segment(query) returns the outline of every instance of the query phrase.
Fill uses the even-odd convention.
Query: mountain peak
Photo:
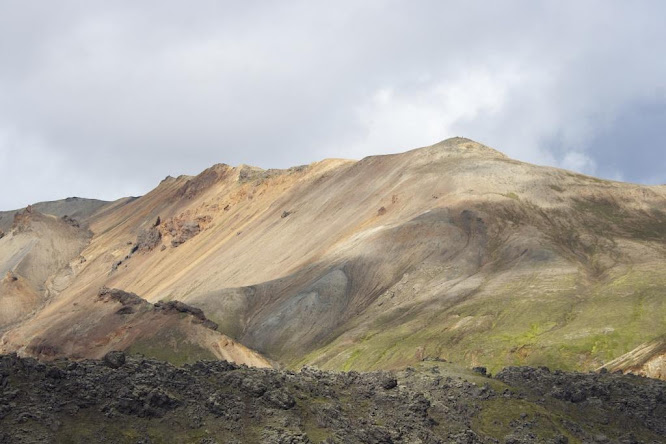
[[[435,149],[440,150],[445,149],[453,153],[464,155],[468,154],[507,158],[508,156],[501,152],[468,138],[460,137],[453,137],[441,141],[426,148],[427,149]]]

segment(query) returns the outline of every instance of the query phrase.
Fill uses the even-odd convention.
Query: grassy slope
[[[132,344],[126,351],[130,354],[136,354],[151,358],[165,361],[178,366],[188,363],[193,363],[200,360],[212,360],[216,359],[215,355],[209,350],[196,343],[189,341],[186,335],[178,329],[173,329],[158,336],[140,339]]]
[[[350,370],[357,369],[397,368],[414,363],[426,356],[437,356],[463,363],[487,365],[493,372],[507,365],[542,365],[571,370],[585,370],[596,367],[632,349],[643,342],[666,332],[666,304],[663,297],[663,290],[666,286],[666,276],[656,270],[648,271],[630,271],[607,281],[578,288],[571,285],[576,276],[563,276],[557,288],[552,281],[547,283],[547,288],[539,289],[536,277],[507,284],[502,293],[494,294],[492,299],[478,297],[462,303],[451,308],[428,314],[412,313],[411,320],[387,318],[377,319],[358,341],[351,346],[340,341],[313,352],[299,362],[313,361],[325,368]],[[455,327],[463,317],[469,319],[466,323],[477,328],[469,328],[465,331]],[[543,290],[543,297],[535,298],[534,293]]]
[[[295,367],[309,361],[330,369],[358,369],[397,368],[414,363],[427,356],[442,357],[470,365],[484,365],[495,371],[507,365],[542,365],[571,370],[587,370],[596,368],[647,341],[666,333],[666,303],[663,297],[666,287],[666,278],[660,261],[637,263],[617,243],[618,239],[627,238],[644,242],[666,238],[666,225],[660,212],[655,218],[624,214],[621,208],[604,201],[585,200],[572,214],[547,214],[528,202],[504,211],[504,220],[512,219],[518,223],[538,227],[554,250],[579,268],[553,272],[554,264],[529,264],[525,272],[515,274],[486,273],[484,281],[469,299],[440,307],[435,304],[408,304],[380,315],[367,314],[373,321],[366,323],[352,322],[340,330],[353,331],[301,358],[290,361]]]

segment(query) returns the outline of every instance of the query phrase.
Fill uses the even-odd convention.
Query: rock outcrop
[[[162,235],[157,226],[153,226],[149,228],[142,230],[137,237],[137,240],[132,252],[133,253],[137,251],[145,252],[153,250],[156,247],[161,244]]]
[[[217,330],[218,326],[215,322],[209,320],[201,309],[197,308],[176,300],[168,301],[160,301],[154,304],[148,302],[136,294],[117,289],[102,287],[98,293],[99,298],[107,302],[112,301],[119,303],[123,306],[116,314],[129,314],[134,312],[133,306],[138,306],[143,305],[150,308],[151,310],[167,314],[172,313],[182,313],[191,316],[195,322],[200,324],[212,330]]]
[[[171,242],[172,247],[176,247],[184,243],[190,239],[198,234],[202,230],[198,222],[191,221],[187,221],[177,226],[177,228],[170,231],[173,236]]]
[[[124,306],[129,306],[143,304],[147,304],[147,301],[135,294],[130,292],[126,292],[122,290],[103,287],[99,291],[98,295],[102,300],[109,301],[115,301],[119,303]]]
[[[192,316],[203,325],[213,330],[217,330],[218,326],[216,323],[206,318],[203,311],[200,309],[176,300],[164,302],[160,301],[153,305],[156,310],[162,310],[168,312],[172,312],[185,313]]]

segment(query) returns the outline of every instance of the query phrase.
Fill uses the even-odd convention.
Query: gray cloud
[[[35,201],[79,195],[109,199],[148,191],[165,175],[194,174],[216,162],[284,167],[330,157],[360,157],[371,154],[401,151],[459,134],[478,140],[521,160],[570,168],[607,177],[646,183],[666,183],[666,137],[662,134],[666,117],[666,30],[661,26],[666,7],[659,1],[483,2],[398,1],[334,2],[104,1],[14,2],[0,0],[0,187],[0,208],[19,207]]]

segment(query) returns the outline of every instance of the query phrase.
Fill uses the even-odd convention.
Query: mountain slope
[[[11,234],[0,238],[0,293],[0,301],[2,308],[0,315],[0,330],[20,320],[46,300],[51,294],[67,284],[67,280],[72,275],[69,263],[75,261],[92,236],[91,232],[72,219],[41,214],[30,207],[15,214]]]
[[[85,260],[68,287],[34,317],[4,335],[2,350],[11,351],[29,344],[67,341],[79,319],[99,310],[97,294],[102,285],[132,291],[149,301],[178,300],[199,308],[218,325],[220,331],[282,363],[293,366],[311,363],[330,369],[368,369],[401,367],[431,356],[468,364],[483,364],[495,370],[506,365],[525,364],[583,370],[597,368],[647,342],[666,334],[666,279],[662,271],[666,262],[666,188],[606,181],[565,171],[517,162],[492,149],[466,139],[457,138],[401,154],[369,157],[360,161],[329,160],[287,170],[265,170],[244,166],[215,165],[195,177],[166,178],[155,190],[116,209],[90,217],[90,229],[96,234],[81,254]]]
[[[68,198],[56,201],[42,202],[31,205],[31,209],[40,213],[52,215],[59,217],[67,216],[75,220],[83,221],[103,207],[109,204],[109,202],[100,200],[74,197]],[[19,210],[7,211],[0,212],[0,230],[4,231],[8,231],[11,227],[15,215],[24,209]]]

